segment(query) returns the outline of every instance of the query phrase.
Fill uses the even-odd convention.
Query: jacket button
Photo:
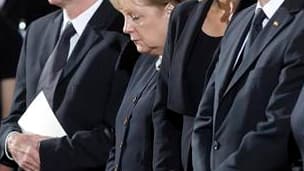
[[[123,142],[122,140],[119,146],[121,149],[123,146]]]
[[[220,146],[219,142],[218,141],[214,141],[213,144],[213,150],[215,151],[219,150]]]

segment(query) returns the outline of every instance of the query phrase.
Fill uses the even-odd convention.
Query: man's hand
[[[42,140],[50,138],[33,134],[17,133],[17,132],[10,135],[7,140],[7,144],[8,150],[17,164],[23,169],[26,171],[39,171],[40,169],[39,145]]]

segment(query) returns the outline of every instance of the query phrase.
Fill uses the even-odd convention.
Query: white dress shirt
[[[70,41],[70,45],[68,57],[67,59],[69,59],[70,56],[79,39],[80,38],[88,23],[100,5],[102,4],[103,0],[97,0],[94,4],[78,16],[76,18],[72,19],[69,18],[66,11],[64,9],[63,12],[63,23],[61,27],[61,34],[62,34],[65,27],[68,22],[71,22],[73,26],[76,31],[76,34],[73,36],[72,37]]]

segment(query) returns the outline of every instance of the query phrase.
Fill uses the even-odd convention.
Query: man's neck
[[[76,18],[78,16],[93,5],[97,0],[81,0],[76,2],[78,3],[76,4],[77,3],[73,4],[69,4],[64,7],[69,18],[72,19]]]
[[[258,0],[258,1],[261,5],[262,7],[266,5],[270,0]]]

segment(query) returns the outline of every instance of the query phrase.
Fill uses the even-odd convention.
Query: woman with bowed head
[[[106,171],[118,170],[129,171],[175,170],[180,170],[180,162],[176,160],[175,156],[179,159],[178,151],[172,150],[170,156],[159,156],[156,150],[156,140],[154,128],[158,123],[153,122],[153,114],[152,109],[154,101],[156,86],[165,42],[170,14],[173,9],[178,2],[174,0],[111,0],[114,7],[123,14],[125,20],[123,30],[125,33],[129,34],[130,38],[135,44],[137,51],[141,53],[134,67],[130,81],[116,118],[115,129],[115,145],[110,153]],[[166,161],[166,165],[159,165],[160,161]],[[130,56],[124,56],[121,58],[130,58]],[[123,62],[119,66],[123,68]]]

